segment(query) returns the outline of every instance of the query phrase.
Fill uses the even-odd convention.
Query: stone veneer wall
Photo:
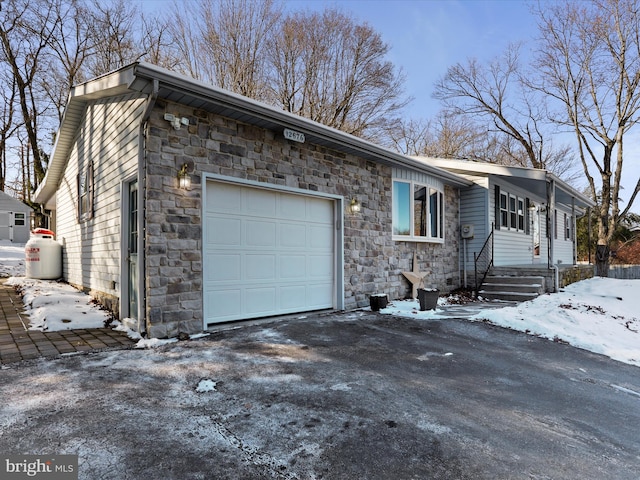
[[[309,143],[301,144],[288,141],[279,133],[255,127],[204,111],[198,111],[178,104],[158,102],[151,116],[146,147],[146,240],[147,330],[151,337],[170,337],[182,332],[193,333],[203,330],[202,271],[201,174],[205,172],[264,183],[344,196],[346,205],[355,195],[363,206],[359,215],[344,213],[345,309],[367,306],[369,294],[383,292],[393,299],[410,296],[410,285],[400,272],[412,270],[413,253],[417,252],[421,271],[430,273],[425,283],[447,291],[460,286],[460,274],[458,270],[458,189],[445,188],[446,245],[428,243],[394,242],[391,238],[391,168]],[[177,189],[176,173],[183,163],[190,165],[192,186],[188,191]],[[190,125],[175,131],[162,117],[167,112],[190,119]]]

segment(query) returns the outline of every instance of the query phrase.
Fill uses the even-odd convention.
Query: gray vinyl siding
[[[121,183],[124,178],[134,176],[137,171],[139,148],[139,128],[145,100],[135,95],[127,95],[89,103],[85,109],[84,118],[73,145],[57,196],[57,237],[63,242],[64,268],[63,275],[69,283],[88,289],[117,296],[120,284],[121,229],[120,225]],[[78,217],[78,200],[77,177],[79,171],[85,171],[93,163],[93,217],[81,222]]]
[[[497,228],[494,232],[494,265],[499,266],[529,264],[534,263],[533,246],[533,236],[530,230],[528,234],[525,226],[525,231],[519,231],[502,228]],[[496,207],[495,202],[495,185],[499,186],[501,191],[524,199],[528,198],[532,201],[539,203],[545,200],[533,196],[528,192],[506,181],[497,181],[494,177],[490,183],[489,195],[490,209],[489,219],[493,222],[496,217],[495,211]],[[541,242],[546,238],[542,237]],[[527,220],[525,217],[525,224]]]
[[[553,263],[574,264],[573,253],[573,242],[572,240],[574,232],[574,227],[572,224],[572,238],[565,239],[565,230],[564,215],[566,214],[569,222],[572,215],[571,210],[559,204],[557,207],[558,212],[557,225],[557,239],[555,239],[554,250],[554,256]]]
[[[491,226],[487,219],[489,208],[489,195],[486,186],[475,185],[460,190],[460,223],[461,227],[465,225],[472,225],[474,233],[473,239],[466,239],[466,267],[467,271],[472,271],[474,267],[474,254],[479,254],[483,246],[490,231]],[[460,256],[460,269],[465,270],[465,264],[464,251]],[[463,251],[465,248],[465,241],[461,239],[461,245]],[[486,183],[487,179],[483,179]]]
[[[392,174],[394,179],[412,181],[418,182],[424,185],[430,186],[444,192],[444,186],[443,181],[439,179],[430,175],[410,170],[406,170],[398,168],[393,168]]]

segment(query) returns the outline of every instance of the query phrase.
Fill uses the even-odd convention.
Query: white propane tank
[[[31,232],[31,236],[25,247],[25,253],[26,277],[36,279],[59,279],[62,275],[62,246],[58,242],[54,240],[54,232],[43,228],[38,228]]]

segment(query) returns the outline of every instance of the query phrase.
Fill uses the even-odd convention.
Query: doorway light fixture
[[[191,186],[191,179],[190,174],[188,170],[188,166],[185,162],[182,166],[178,172],[177,176],[178,180],[178,184],[179,188],[184,189],[189,189]]]
[[[352,214],[356,214],[360,213],[361,209],[361,205],[359,201],[355,198],[352,198],[349,205],[349,210]]]

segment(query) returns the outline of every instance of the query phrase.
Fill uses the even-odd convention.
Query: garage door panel
[[[334,307],[335,302],[336,262],[335,229],[333,217],[334,201],[327,199],[244,185],[229,185],[210,180],[207,184],[206,218],[203,247],[205,262],[205,315],[207,324]]]
[[[307,276],[307,255],[289,255],[285,257],[280,257],[280,280],[292,280],[304,278]]]
[[[243,199],[244,203],[243,208],[243,213],[260,217],[275,218],[277,211],[277,196],[275,192],[267,191],[269,190],[244,188],[243,191],[244,192]]]
[[[320,223],[332,223],[333,217],[333,207],[330,203],[326,201],[321,199],[317,199],[309,198],[306,203],[307,215],[307,219]]]
[[[307,287],[304,285],[291,285],[282,287],[280,292],[281,304],[282,309],[288,312],[295,311],[302,311],[307,307],[307,300],[306,295]]]
[[[277,225],[272,221],[260,221],[245,219],[244,221],[246,234],[245,245],[252,246],[256,246],[275,247],[277,240],[276,234],[277,230]]]
[[[319,249],[330,250],[332,245],[333,233],[333,227],[329,226],[309,226],[310,234],[310,247],[315,249]]]
[[[285,223],[280,225],[280,245],[284,247],[297,248],[305,248],[307,245],[307,227],[303,224],[295,224]]]
[[[212,217],[214,218],[207,218],[207,226],[210,244],[233,246],[238,246],[242,244],[242,221],[237,218],[229,218],[227,217],[219,218]]]
[[[254,287],[248,286],[245,291],[245,300],[244,305],[246,309],[246,314],[250,316],[256,316],[256,314],[271,315],[276,309],[276,297],[277,289],[274,287]]]
[[[333,270],[333,259],[331,255],[309,255],[308,258],[308,276],[311,278],[328,278],[332,274]]]
[[[245,260],[245,274],[244,278],[250,281],[259,280],[276,280],[276,268],[277,256],[274,254],[264,254],[262,255],[252,254],[250,255],[246,255]]]
[[[211,268],[207,269],[206,281],[219,282],[227,282],[240,281],[242,277],[241,270],[241,254],[222,254],[210,254],[205,257],[207,262],[211,265],[215,265],[215,268]]]
[[[327,304],[327,298],[330,298],[333,294],[334,289],[332,283],[322,283],[318,284],[310,284],[307,288],[307,301],[308,305],[312,308],[318,309],[325,308],[329,308],[333,305]]]
[[[230,319],[242,314],[241,310],[242,300],[242,292],[240,288],[234,289],[212,290],[205,298],[205,304],[207,308],[207,316],[211,319]]]
[[[242,208],[242,189],[238,186],[230,184],[224,184],[220,183],[215,189],[207,189],[207,200],[206,204],[207,212],[223,213],[230,214],[240,213]]]
[[[290,195],[282,198],[279,211],[279,218],[291,220],[296,220],[307,221],[307,211],[306,202],[301,202],[299,198]]]

